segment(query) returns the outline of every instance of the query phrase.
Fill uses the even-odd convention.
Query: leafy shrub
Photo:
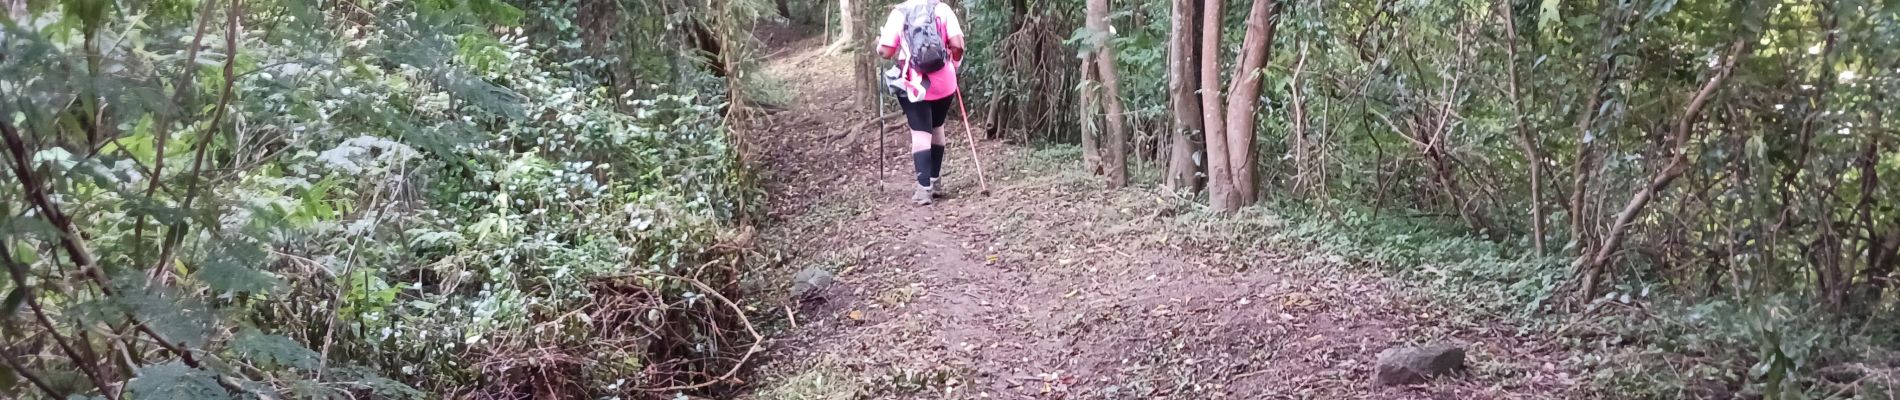
[[[757,194],[726,132],[724,98],[723,82],[699,72],[661,80],[638,97],[613,91],[575,64],[612,64],[568,53],[583,39],[573,25],[538,32],[520,28],[526,13],[507,3],[486,0],[325,2],[210,2],[160,9],[145,2],[70,2],[40,7],[5,27],[0,72],[9,168],[0,185],[5,231],[0,257],[7,267],[3,369],[0,390],[38,395],[210,399],[249,396],[308,398],[426,398],[423,392],[490,397],[639,395],[649,388],[713,377],[754,344],[731,328],[737,307],[718,294],[732,283],[731,256],[708,252]],[[541,4],[550,15],[573,15],[572,6]],[[92,46],[94,36],[106,36],[113,46]]]

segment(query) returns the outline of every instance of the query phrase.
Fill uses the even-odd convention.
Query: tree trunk
[[[1230,211],[1238,208],[1238,199],[1235,195],[1233,179],[1229,165],[1229,153],[1224,115],[1225,106],[1220,91],[1220,76],[1219,69],[1221,30],[1222,0],[1206,0],[1202,18],[1200,74],[1202,111],[1208,175],[1207,187],[1210,205],[1217,210]]]
[[[1196,0],[1172,0],[1168,58],[1169,98],[1174,118],[1170,141],[1167,173],[1164,180],[1165,187],[1170,191],[1194,193],[1200,189],[1199,168],[1194,159],[1195,153],[1200,152],[1198,143],[1190,138],[1199,134],[1203,126],[1199,102],[1192,96],[1201,89],[1198,75],[1194,73],[1198,60],[1193,44],[1192,32],[1197,32]]]
[[[1257,99],[1259,94],[1262,70],[1272,49],[1279,13],[1284,4],[1274,0],[1255,0],[1249,13],[1241,56],[1237,64],[1228,96],[1226,146],[1235,203],[1216,207],[1229,211],[1258,202],[1255,174],[1254,131]]]
[[[855,29],[856,24],[851,0],[838,0],[839,35],[830,46],[834,50],[847,46],[857,40]]]
[[[1087,0],[1086,15],[1086,25],[1093,34],[1091,45],[1093,56],[1102,85],[1101,101],[1107,112],[1105,116],[1107,133],[1102,145],[1102,167],[1108,179],[1108,188],[1121,188],[1127,184],[1127,167],[1128,133],[1125,125],[1124,110],[1121,101],[1114,51],[1108,43],[1111,29],[1107,21],[1108,0]]]
[[[687,25],[689,39],[697,50],[700,58],[715,77],[726,78],[728,74],[725,61],[723,37],[714,30],[713,23],[701,18],[688,18]]]
[[[1688,169],[1688,156],[1692,133],[1704,107],[1730,76],[1738,61],[1745,56],[1750,38],[1742,35],[1731,44],[1728,59],[1698,91],[1675,123],[1670,140],[1673,153],[1668,163],[1654,174],[1649,184],[1641,188],[1617,215],[1600,245],[1590,257],[1579,257],[1573,265],[1575,271],[1581,274],[1581,286],[1579,292],[1581,299],[1595,298],[1606,265],[1615,255],[1627,230],[1657,193],[1665,189]]]
[[[1085,54],[1080,64],[1081,74],[1081,92],[1078,99],[1082,149],[1085,169],[1089,174],[1098,175],[1103,173],[1101,148],[1098,141],[1099,131],[1097,124],[1097,116],[1099,112],[1099,85],[1095,79],[1094,54]]]
[[[1579,143],[1575,153],[1569,206],[1570,238],[1574,245],[1580,252],[1580,258],[1588,258],[1581,251],[1589,248],[1591,239],[1587,227],[1592,225],[1591,214],[1587,208],[1586,197],[1595,170],[1593,150],[1595,137],[1591,133],[1606,91],[1615,78],[1616,64],[1618,57],[1612,56],[1617,50],[1623,25],[1626,21],[1619,19],[1607,19],[1603,21],[1601,40],[1604,44],[1600,54],[1602,59],[1595,68],[1593,79],[1594,86],[1590,87],[1576,125]]]
[[[1028,14],[1028,0],[1010,0],[1012,21],[1012,28],[1010,32],[1015,32],[1021,29]]]
[[[1289,136],[1289,151],[1295,172],[1291,182],[1292,191],[1303,195],[1309,194],[1312,180],[1310,166],[1313,161],[1310,153],[1308,113],[1301,80],[1307,58],[1307,47],[1302,43],[1292,74],[1289,93],[1292,116],[1292,126]]]
[[[1508,96],[1513,108],[1516,139],[1525,156],[1528,167],[1530,191],[1530,210],[1533,234],[1533,247],[1536,255],[1541,256],[1546,253],[1546,240],[1545,215],[1542,192],[1542,174],[1544,159],[1539,141],[1529,129],[1525,120],[1525,113],[1519,88],[1520,76],[1517,69],[1518,56],[1516,22],[1508,3],[1499,3],[1503,25],[1507,34],[1507,52]]]
[[[1569,204],[1570,236],[1577,249],[1589,248],[1587,228],[1590,224],[1586,202],[1588,189],[1591,181],[1591,173],[1594,169],[1591,160],[1595,157],[1592,153],[1594,136],[1591,132],[1598,109],[1601,104],[1603,93],[1612,78],[1608,71],[1614,70],[1612,57],[1599,67],[1597,86],[1591,88],[1577,125],[1579,139],[1572,167],[1572,185]]]
[[[1864,284],[1855,290],[1853,304],[1857,309],[1853,312],[1869,313],[1881,306],[1885,290],[1893,284],[1893,272],[1895,268],[1895,259],[1900,256],[1900,225],[1890,225],[1882,229],[1873,212],[1875,200],[1892,198],[1877,189],[1881,178],[1877,175],[1878,167],[1885,161],[1881,137],[1885,134],[1869,129],[1860,129],[1867,135],[1868,145],[1862,161],[1862,184],[1861,195],[1868,211],[1862,215],[1868,235],[1867,265],[1860,271]],[[1870,121],[1885,121],[1883,111],[1875,110]],[[1873,101],[1884,102],[1886,94],[1874,94]],[[1892,207],[1890,202],[1881,208]]]

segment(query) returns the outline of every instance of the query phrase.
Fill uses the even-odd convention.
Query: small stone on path
[[[818,267],[807,267],[794,275],[791,293],[794,298],[802,298],[815,295],[832,285],[834,278],[833,274]]]
[[[1392,348],[1378,354],[1374,379],[1377,384],[1383,386],[1410,385],[1424,382],[1433,377],[1447,375],[1465,369],[1465,355],[1463,347],[1447,344],[1437,344],[1429,346]]]

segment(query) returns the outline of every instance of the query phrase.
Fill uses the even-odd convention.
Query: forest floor
[[[1503,321],[1464,312],[1455,304],[1430,300],[1399,278],[1322,253],[1261,240],[1284,222],[1258,211],[1225,218],[1148,189],[1104,190],[1102,181],[1081,171],[1075,149],[1038,150],[987,141],[979,143],[993,194],[980,196],[960,119],[946,127],[953,138],[944,170],[950,197],[922,208],[906,201],[912,187],[905,137],[848,132],[870,117],[853,99],[849,56],[825,53],[823,38],[779,34],[765,73],[785,90],[785,109],[761,120],[747,139],[768,183],[771,215],[759,238],[778,266],[753,273],[754,298],[771,305],[777,335],[752,381],[751,399],[1412,399],[1585,398],[1572,351]],[[1413,386],[1385,387],[1371,383],[1375,357],[1389,347],[1440,342],[1465,345],[1470,373]],[[836,283],[806,299],[788,296],[793,274],[810,267],[836,274]]]

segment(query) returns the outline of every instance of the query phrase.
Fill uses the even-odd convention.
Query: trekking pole
[[[884,89],[874,89],[878,92],[877,101],[879,109],[875,131],[879,139],[877,148],[873,153],[877,161],[877,172],[879,182],[885,182],[886,158],[884,151],[887,132],[885,127],[886,117],[886,105],[883,99]]]
[[[972,151],[971,156],[976,168],[979,181],[980,194],[984,196],[989,196],[990,192],[986,180],[981,162],[970,126],[970,121],[964,101],[960,90],[957,95],[959,110],[962,116],[964,124],[963,127],[966,133],[966,138]]]

